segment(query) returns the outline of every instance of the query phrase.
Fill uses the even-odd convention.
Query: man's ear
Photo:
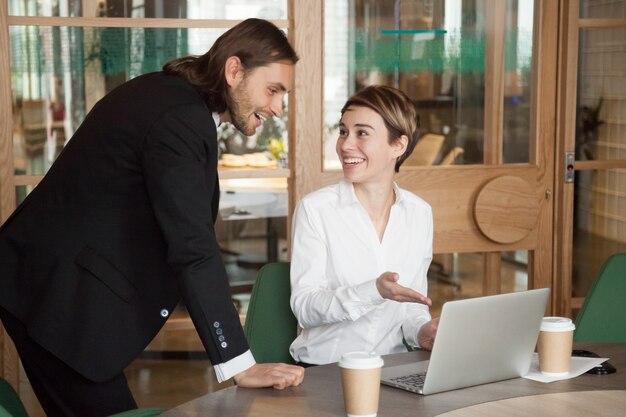
[[[225,66],[225,78],[226,82],[231,88],[236,87],[243,78],[244,70],[242,64],[240,60],[237,56],[232,56],[227,59]]]

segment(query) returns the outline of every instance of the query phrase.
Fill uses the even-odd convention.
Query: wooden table
[[[604,405],[604,410],[594,415],[611,416],[611,409],[623,410],[619,415],[626,415],[626,393],[591,393],[587,391],[603,391],[626,390],[626,344],[588,344],[580,343],[575,348],[594,351],[602,357],[608,357],[617,370],[614,374],[602,376],[585,374],[577,378],[545,384],[521,378],[425,396],[415,394],[381,385],[379,417],[437,416],[447,412],[449,416],[531,415],[535,417],[544,416],[579,416],[574,411],[577,404],[593,401],[600,411]],[[270,389],[251,389],[232,387],[209,394],[170,410],[162,415],[163,417],[222,416],[236,417],[271,416],[279,417],[306,416],[316,417],[335,416],[345,416],[339,369],[336,365],[307,368],[304,383],[300,386],[281,391]],[[385,365],[391,366],[429,358],[429,352],[417,351],[385,356]],[[548,398],[551,405],[542,415],[537,413],[542,400],[545,405],[547,397],[536,397],[547,394],[559,394],[558,398]],[[561,395],[569,392],[585,392],[577,395]],[[506,410],[517,410],[518,414],[509,414]],[[584,416],[591,416],[587,407]],[[478,406],[478,411],[471,406]]]

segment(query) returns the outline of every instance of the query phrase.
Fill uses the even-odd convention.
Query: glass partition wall
[[[482,1],[386,1],[326,0],[324,11],[324,168],[331,169],[339,167],[334,148],[339,112],[347,97],[366,85],[383,84],[400,88],[412,98],[419,112],[422,136],[435,134],[442,139],[431,151],[433,155],[419,155],[420,147],[406,165],[440,164],[444,163],[483,164],[483,150],[486,70],[486,50],[488,25],[486,8],[492,4]],[[529,141],[534,1],[507,1],[504,10],[503,47],[504,59],[503,96],[504,120],[503,161],[508,163],[529,161]]]
[[[9,26],[11,89],[13,101],[13,159],[17,183],[24,184],[16,188],[16,204],[20,203],[50,166],[94,104],[106,94],[122,83],[141,74],[160,70],[165,62],[178,56],[203,54],[226,29],[241,19],[252,17],[275,19],[282,27],[286,24],[287,1],[260,1],[253,3],[234,0],[208,4],[198,1],[34,1],[10,0],[9,15],[14,23]],[[263,227],[264,220],[254,208],[260,206],[258,191],[263,189],[264,176],[270,177],[268,187],[277,195],[286,194],[288,138],[287,133],[288,107],[286,102],[282,118],[267,119],[254,137],[245,137],[228,124],[223,124],[218,130],[221,178],[257,177],[257,190],[239,189],[231,184],[223,186],[231,194],[241,195],[235,206],[224,209],[218,225],[219,238],[229,259],[239,260],[240,251],[265,254],[267,243],[262,239],[265,232],[280,233],[280,248],[270,250],[271,260],[285,259],[287,205],[276,213],[271,228]],[[241,274],[232,269],[234,281],[251,283],[263,257]],[[86,23],[81,18],[99,18]],[[240,239],[257,241],[243,244]],[[238,214],[248,210],[247,217]],[[176,27],[177,23],[189,27]],[[230,227],[221,227],[223,222]]]
[[[256,5],[234,0],[204,5],[197,1],[146,2],[110,1],[40,1],[10,0],[9,15],[12,23],[9,27],[11,86],[15,132],[15,157],[17,174],[43,175],[88,112],[101,97],[125,81],[142,74],[160,70],[164,63],[178,56],[203,54],[217,38],[238,19],[253,17],[284,19],[286,15],[286,2],[258,1]],[[287,137],[287,111],[280,120],[268,119],[255,137],[247,139],[226,125],[220,127],[220,151],[233,157],[224,161],[223,168],[251,168],[286,167]],[[81,17],[102,17],[81,24]],[[124,27],[126,23],[135,23],[144,18],[142,25]],[[242,154],[256,153],[255,158],[243,158]],[[284,173],[271,175],[288,176]],[[54,22],[50,26],[43,22]],[[187,27],[176,27],[177,23]]]

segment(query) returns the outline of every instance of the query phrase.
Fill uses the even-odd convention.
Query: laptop
[[[540,329],[550,291],[547,287],[533,290],[448,302],[444,304],[430,360],[397,366],[383,368],[381,378],[383,384],[425,395],[493,382],[519,377],[528,372]]]

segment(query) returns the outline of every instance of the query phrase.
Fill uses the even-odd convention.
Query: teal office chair
[[[588,293],[576,319],[576,327],[573,340],[580,342],[626,342],[626,253],[614,254],[604,263],[596,280]]]
[[[297,335],[297,321],[290,308],[290,264],[286,262],[268,263],[259,270],[252,292],[244,327],[244,331],[252,353],[257,363],[274,363],[281,362],[294,364],[294,361],[289,352],[289,346]]]
[[[4,407],[0,406],[0,417],[12,417],[12,416]]]
[[[9,383],[1,377],[0,380],[0,417],[28,417],[26,410],[17,393]]]
[[[9,383],[1,377],[0,380],[0,417],[28,417],[27,411],[17,393]],[[109,417],[151,417],[158,416],[167,410],[163,408],[141,408],[139,409],[130,410],[120,413],[118,413]]]
[[[153,407],[151,408],[142,408],[130,410],[109,416],[110,417],[151,417],[158,416],[167,410],[164,408]]]

